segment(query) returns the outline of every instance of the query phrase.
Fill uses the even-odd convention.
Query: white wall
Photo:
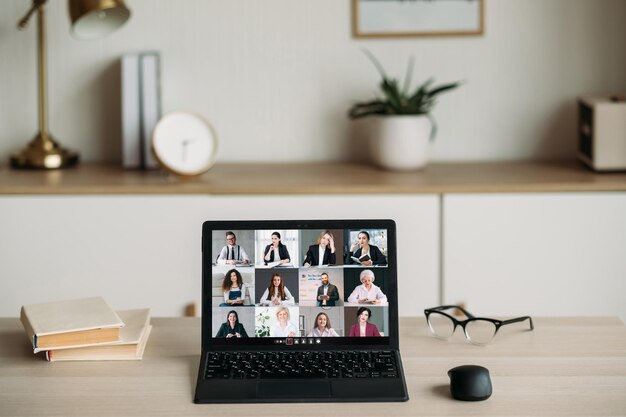
[[[130,23],[104,40],[86,42],[70,37],[66,0],[49,1],[49,38],[50,128],[61,143],[80,152],[84,160],[119,161],[119,55],[128,52],[155,48],[163,54],[163,110],[190,109],[205,115],[215,125],[221,138],[219,161],[297,161],[345,159],[348,124],[345,114],[352,101],[371,98],[379,77],[360,49],[366,46],[378,56],[391,74],[403,76],[409,55],[416,56],[416,80],[434,76],[440,81],[467,80],[462,88],[441,98],[435,113],[441,129],[433,151],[434,160],[479,160],[571,157],[575,154],[575,99],[580,93],[626,91],[626,1],[618,0],[486,0],[486,34],[480,37],[422,38],[388,40],[354,40],[350,33],[350,6],[348,0],[179,0],[126,0],[133,13]],[[25,0],[3,0],[0,21],[0,162],[22,147],[36,133],[37,121],[34,20],[25,32],[18,32],[15,25],[30,3]]]

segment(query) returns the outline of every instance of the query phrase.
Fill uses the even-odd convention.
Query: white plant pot
[[[429,143],[432,127],[430,119],[423,115],[401,115],[397,116],[372,116],[369,135],[371,158],[380,167],[392,170],[416,170],[427,166],[429,151]]]

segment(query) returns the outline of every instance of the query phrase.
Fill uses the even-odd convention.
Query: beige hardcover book
[[[149,324],[150,318],[150,309],[141,309],[139,310],[126,310],[117,312],[124,322],[126,326],[120,330],[120,341],[113,344],[56,350],[51,350],[46,352],[46,358],[50,361],[85,361],[108,360],[141,360],[143,355],[152,326]]]
[[[87,298],[28,305],[22,307],[20,317],[35,353],[41,351],[63,347],[76,347],[119,340],[120,328],[125,325],[120,318],[109,306],[102,297]]]

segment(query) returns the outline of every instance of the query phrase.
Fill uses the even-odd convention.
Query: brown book
[[[120,333],[120,341],[109,344],[102,344],[79,348],[71,348],[55,350],[50,350],[46,352],[46,359],[49,361],[85,361],[108,360],[141,360],[152,328],[149,323],[150,321],[150,309],[141,309],[139,310],[126,310],[117,312],[125,324]]]
[[[99,343],[114,342],[119,340],[120,328],[125,325],[120,318],[101,297],[79,299],[28,305],[22,307],[20,317],[33,348],[34,353],[41,351],[65,347],[77,347]]]

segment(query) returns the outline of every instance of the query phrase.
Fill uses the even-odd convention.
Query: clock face
[[[214,164],[217,151],[217,137],[214,131],[206,121],[193,113],[175,112],[166,115],[159,121],[154,130],[152,141],[152,148],[157,159],[164,168],[180,175],[191,176],[206,172]]]

